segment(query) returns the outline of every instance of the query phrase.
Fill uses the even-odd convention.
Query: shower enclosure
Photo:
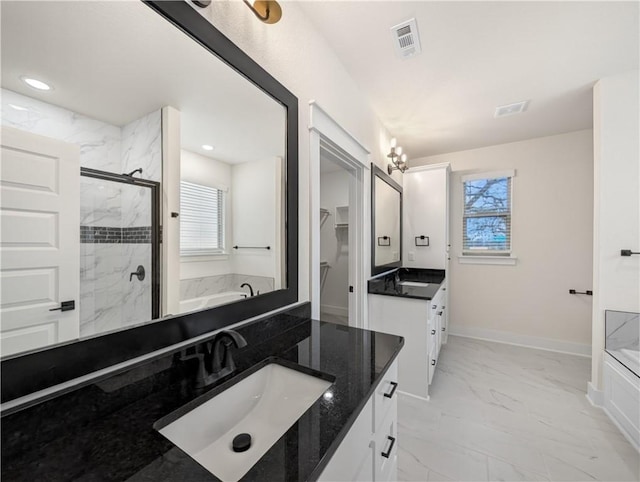
[[[142,179],[126,174],[115,174],[87,168],[81,168],[80,203],[80,337],[121,329],[159,317],[159,251],[160,233],[159,229],[160,183]]]

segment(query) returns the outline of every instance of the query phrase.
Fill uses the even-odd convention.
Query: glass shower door
[[[80,189],[81,228],[80,269],[80,336],[84,337],[129,327],[158,317],[159,306],[157,276],[158,255],[157,212],[158,183],[83,168]]]

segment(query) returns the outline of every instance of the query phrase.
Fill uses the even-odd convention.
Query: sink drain
[[[251,446],[252,440],[251,435],[247,433],[242,433],[235,436],[232,443],[232,447],[234,452],[244,452],[248,450]]]

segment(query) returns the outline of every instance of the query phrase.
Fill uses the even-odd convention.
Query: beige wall
[[[640,256],[621,257],[620,249],[640,250],[640,170],[639,75],[637,71],[600,79],[594,88],[594,144],[595,198],[593,272],[594,296],[593,321],[592,389],[602,390],[602,370],[604,343],[604,310],[640,312]]]
[[[388,149],[388,135],[373,112],[369,103],[326,42],[317,32],[294,2],[284,3],[282,20],[274,25],[261,24],[242,2],[212,2],[211,6],[199,11],[223,33],[299,98],[299,149],[300,159],[299,180],[300,190],[299,213],[299,300],[306,301],[310,299],[309,288],[310,284],[309,153],[309,102],[315,100],[333,118],[371,152],[371,160],[383,167],[384,150]]]
[[[450,283],[450,314],[451,332],[590,355],[591,329],[591,297],[568,294],[571,287],[581,291],[592,288],[593,148],[591,129],[565,134],[412,160],[412,165],[449,162],[452,168],[450,210],[451,256],[449,277]],[[513,252],[517,259],[516,265],[480,265],[460,264],[457,259],[461,252],[462,220],[462,175],[470,173],[514,168],[517,172],[513,182]]]

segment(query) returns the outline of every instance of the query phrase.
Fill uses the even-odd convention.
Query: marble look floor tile
[[[512,482],[519,481],[549,481],[548,477],[544,476],[540,474],[525,470],[503,461],[489,456],[488,465],[489,481],[496,481]],[[544,471],[546,471],[545,466],[539,467]]]
[[[399,446],[398,451],[398,480],[405,482],[417,482],[426,481],[428,478],[428,474],[429,470],[420,459],[409,451],[404,450],[402,446]]]
[[[445,476],[434,471],[429,471],[427,475],[427,479],[425,479],[429,482],[446,482],[453,481],[453,479],[451,479]]]
[[[481,453],[469,450],[448,440],[442,439],[434,436],[430,441],[401,431],[399,427],[399,447],[429,470],[443,475],[457,481],[488,481],[487,470],[487,457]]]
[[[603,411],[590,405],[585,397],[585,389],[590,376],[590,362],[587,358],[452,336],[443,348],[430,391],[430,401],[423,401],[401,395],[398,402],[399,476],[402,480],[431,480],[431,474],[454,480],[640,480],[640,456],[619,432]]]

